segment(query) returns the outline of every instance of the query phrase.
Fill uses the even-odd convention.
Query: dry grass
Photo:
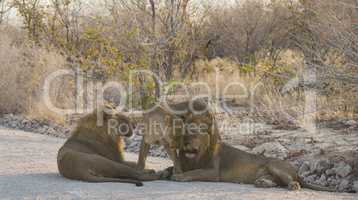
[[[240,106],[251,108],[251,116],[259,120],[269,121],[284,124],[301,126],[306,123],[307,117],[318,120],[350,118],[355,118],[357,115],[357,104],[356,94],[358,93],[351,90],[342,91],[339,85],[333,85],[338,92],[323,94],[318,91],[316,93],[315,110],[309,110],[307,103],[307,97],[302,88],[298,88],[283,94],[280,90],[288,79],[277,77],[265,77],[263,72],[267,67],[260,63],[255,73],[245,73],[240,70],[240,65],[227,59],[222,59],[218,58],[210,61],[196,61],[196,68],[198,72],[197,81],[205,83],[210,87],[199,86],[197,87],[190,87],[190,96],[201,95],[208,95],[215,98],[216,96],[234,98],[236,103]],[[293,71],[299,72],[300,56],[292,56],[292,52],[289,52],[291,56],[296,58],[294,59],[290,58],[282,61],[284,66],[291,66],[291,69],[282,72],[294,77]],[[227,86],[233,83],[237,83],[228,88]],[[195,81],[189,80],[189,84]]]
[[[0,113],[18,113],[25,114],[31,117],[53,120],[57,122],[62,122],[64,118],[49,111],[44,105],[42,99],[42,92],[44,80],[51,72],[65,67],[65,60],[61,55],[38,47],[32,47],[31,44],[23,42],[18,38],[19,34],[16,30],[11,31],[0,29],[0,85]],[[63,82],[63,80],[56,80],[51,89],[51,98],[54,98],[55,105],[65,106],[69,104],[70,99],[62,96],[65,96],[69,94],[63,90],[69,89],[69,84]]]
[[[287,79],[279,77],[264,76],[266,71],[272,71],[265,61],[259,62],[255,71],[243,72],[242,67],[236,62],[229,59],[218,58],[211,60],[196,60],[194,80],[185,80],[189,84],[200,82],[204,84],[189,87],[190,95],[208,95],[214,97],[225,97],[234,98],[237,105],[251,108],[252,116],[282,123],[302,123],[305,109],[305,97],[303,91],[296,90],[282,95],[280,90]],[[0,113],[21,113],[36,118],[40,118],[63,122],[65,118],[50,111],[44,104],[42,100],[42,89],[45,78],[52,72],[58,69],[66,68],[66,62],[64,58],[54,51],[46,50],[39,47],[34,47],[24,39],[19,31],[7,29],[0,29]],[[357,114],[357,108],[356,91],[352,90],[347,91],[342,89],[340,85],[334,85],[336,92],[317,96],[317,116],[319,120],[339,118],[355,118]],[[51,86],[51,98],[56,106],[63,108],[74,108],[74,82],[73,78],[66,77],[55,81]],[[292,71],[299,71],[298,67],[302,61],[302,57],[290,51],[283,54],[279,64],[286,70],[278,69],[278,71],[290,76]]]

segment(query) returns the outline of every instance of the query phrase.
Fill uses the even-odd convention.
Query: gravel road
[[[358,194],[352,194],[318,192],[310,190],[304,190],[296,192],[291,192],[284,189],[277,188],[273,189],[259,189],[249,185],[221,183],[206,183],[202,182],[188,183],[183,183],[164,181],[146,182],[144,187],[136,187],[130,184],[114,183],[89,183],[67,180],[61,177],[58,173],[56,163],[56,155],[57,151],[64,141],[63,139],[10,129],[0,128],[0,199],[34,199],[38,200],[47,199],[121,199],[126,200],[133,199],[137,200],[150,199],[176,200],[217,199],[223,200],[230,199],[276,199],[295,200],[308,199],[321,200],[358,199]],[[157,169],[163,169],[171,164],[169,161],[161,158],[149,158],[149,167]],[[126,158],[130,160],[135,160],[137,155],[127,153]]]

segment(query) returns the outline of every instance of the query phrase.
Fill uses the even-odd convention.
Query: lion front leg
[[[192,181],[209,181],[216,182],[220,181],[219,171],[214,169],[197,169],[199,170],[194,170],[186,172],[179,174],[175,174],[172,176],[172,180],[177,181],[183,182]]]
[[[145,168],[145,161],[146,163],[147,156],[149,152],[150,145],[146,143],[145,138],[144,136],[141,142],[141,145],[138,159],[136,169],[139,170],[143,171]]]
[[[183,173],[183,171],[181,167],[181,163],[175,147],[171,147],[168,143],[163,143],[165,144],[162,144],[166,150],[166,151],[168,154],[170,158],[173,162],[173,169],[174,167],[173,172],[175,174],[179,174]]]

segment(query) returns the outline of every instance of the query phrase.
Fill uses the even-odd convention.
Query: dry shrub
[[[13,46],[12,41],[8,34],[1,33],[0,42],[0,61],[1,65],[0,70],[0,90],[2,95],[0,95],[0,113],[20,112],[24,111],[29,106],[29,102],[27,99],[28,91],[27,84],[30,78],[28,74],[21,72],[28,71],[29,67],[26,67],[26,62],[23,58],[24,52],[23,48]]]
[[[240,106],[250,108],[251,116],[258,119],[262,119],[282,124],[303,125],[308,118],[322,120],[349,118],[357,118],[357,90],[351,89],[346,89],[340,84],[336,82],[330,83],[328,88],[320,88],[321,84],[318,79],[317,88],[302,87],[302,85],[293,88],[287,92],[282,92],[284,86],[296,77],[300,77],[303,70],[303,62],[301,55],[292,51],[287,51],[282,53],[282,57],[275,67],[275,69],[271,69],[264,60],[259,62],[255,67],[255,72],[242,72],[245,67],[231,60],[218,58],[211,60],[201,60],[196,62],[197,77],[196,81],[201,81],[207,84],[210,89],[209,95],[215,98],[218,93],[220,98],[225,97],[234,98],[236,103]],[[208,88],[201,86],[199,87],[191,87],[191,95],[208,94]],[[315,105],[315,109],[311,110],[308,99],[310,98],[316,98]],[[229,84],[236,82],[240,84],[234,84],[225,91],[225,89]],[[267,73],[274,70],[277,70],[274,74]],[[306,95],[312,93],[311,97]]]
[[[52,72],[65,67],[65,61],[63,57],[53,51],[46,50],[39,47],[34,47],[30,43],[20,42],[19,38],[14,38],[9,30],[4,31],[0,30],[0,94],[0,113],[12,113],[25,114],[35,118],[40,118],[52,120],[59,122],[63,122],[63,117],[49,111],[44,104],[42,100],[43,84],[46,77]],[[72,84],[70,80],[56,80],[51,86],[50,96],[54,103],[60,107],[66,107],[71,106],[73,90],[70,89]]]
[[[196,62],[195,64],[198,75],[196,81],[207,84],[208,88],[201,85],[198,87],[190,87],[190,95],[208,95],[216,99],[216,97],[230,99],[234,99],[236,105],[247,109],[252,117],[258,120],[275,121],[285,124],[294,124],[301,123],[303,117],[304,107],[304,97],[298,92],[291,92],[283,95],[280,91],[282,87],[281,81],[275,81],[270,78],[263,78],[263,69],[262,65],[255,66],[256,68],[256,72],[244,72],[243,68],[246,67],[228,59],[217,58],[212,60],[201,60]],[[207,91],[209,87],[210,92]]]
[[[234,95],[239,96],[242,98],[248,98],[248,94],[249,88],[255,84],[259,80],[251,73],[244,73],[240,70],[241,66],[237,63],[228,59],[217,58],[209,61],[207,60],[200,60],[195,63],[197,74],[196,81],[205,83],[209,87],[207,88],[203,87],[197,87],[191,88],[193,95],[204,94],[208,94],[208,90],[210,87],[209,95],[214,97],[217,93],[220,96],[225,96]]]

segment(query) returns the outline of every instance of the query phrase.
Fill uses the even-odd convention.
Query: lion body
[[[120,182],[133,183],[139,186],[143,184],[139,180],[155,180],[159,178],[156,174],[147,174],[141,171],[135,169],[136,165],[135,163],[127,162],[124,160],[123,139],[120,134],[108,134],[108,120],[113,119],[117,120],[121,123],[125,123],[131,127],[131,123],[129,119],[120,115],[109,116],[105,113],[103,126],[97,126],[97,114],[95,112],[79,120],[77,127],[73,132],[72,136],[68,139],[60,149],[57,158],[58,168],[61,175],[70,179],[92,182]],[[129,134],[133,133],[131,129]]]
[[[166,104],[162,104],[157,107],[153,110],[149,112],[144,114],[143,119],[145,126],[138,161],[138,169],[143,169],[145,166],[145,161],[149,151],[150,145],[159,144],[164,147],[170,158],[174,164],[174,173],[182,173],[181,165],[179,160],[177,151],[182,144],[182,137],[185,133],[185,124],[187,119],[192,118],[194,111],[202,111],[207,109],[208,105],[204,100],[200,99],[189,101],[184,101],[177,103]],[[211,116],[209,110],[200,114],[200,116]],[[153,125],[158,126],[153,130]]]
[[[326,191],[335,191],[334,189],[316,185],[304,183],[299,177],[296,170],[289,162],[274,158],[270,158],[259,155],[252,154],[235,148],[224,143],[220,143],[212,144],[208,143],[208,139],[207,135],[188,135],[184,137],[184,146],[179,151],[179,158],[184,172],[181,174],[173,174],[172,179],[179,181],[214,181],[253,184],[258,187],[265,187],[286,186],[291,190],[299,190],[301,186],[315,190]],[[193,156],[191,152],[196,152]],[[213,148],[214,144],[217,148]]]

